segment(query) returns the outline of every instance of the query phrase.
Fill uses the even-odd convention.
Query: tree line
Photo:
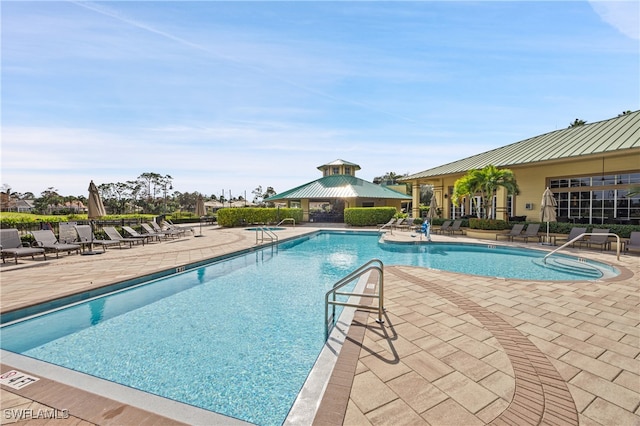
[[[197,192],[182,192],[173,190],[173,176],[152,172],[145,172],[135,179],[122,182],[98,184],[98,189],[108,214],[129,214],[133,213],[162,214],[173,212],[179,210],[194,211],[199,196],[203,197],[205,201],[217,201],[224,203],[235,201],[246,201],[242,195],[226,198],[224,194],[218,195],[214,194],[208,195]],[[61,195],[57,189],[50,187],[45,190],[37,197],[31,192],[20,193],[11,191],[11,187],[5,183],[1,188],[2,196],[2,211],[10,210],[11,200],[28,200],[33,202],[34,213],[45,214],[60,214],[77,213],[87,206],[87,196]],[[267,198],[276,194],[272,187],[268,187],[263,191],[262,186],[258,186],[252,192],[254,197],[252,203],[258,205],[264,205]]]

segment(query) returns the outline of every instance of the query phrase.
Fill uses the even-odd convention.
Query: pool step
[[[588,262],[559,257],[548,257],[544,265],[545,267],[559,271],[580,275],[589,278],[599,278],[603,276],[603,271]]]

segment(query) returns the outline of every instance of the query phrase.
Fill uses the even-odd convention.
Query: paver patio
[[[408,266],[385,266],[385,292],[386,320],[383,327],[376,323],[373,314],[357,312],[314,422],[319,425],[412,425],[535,424],[640,425],[640,295],[639,291],[640,256],[623,254],[618,262],[614,253],[591,250],[568,250],[584,257],[605,261],[621,269],[622,275],[612,280],[565,282],[526,281],[473,276]],[[6,263],[1,268],[1,313],[120,281],[255,246],[255,234],[241,229],[213,229],[205,226],[203,239],[190,237],[126,249],[110,249],[101,256],[64,256],[44,262],[21,259],[18,266]],[[64,386],[45,379],[19,391],[2,386],[2,409],[17,407],[47,407],[70,411],[70,418],[56,422],[67,424],[122,424],[163,423],[172,421],[124,403],[85,394],[84,404],[69,404],[58,396]],[[316,230],[310,227],[295,227],[279,232],[282,238]],[[434,240],[482,241],[460,237],[434,236]],[[394,232],[393,239],[411,239],[410,232]],[[3,414],[2,424],[17,421]],[[2,363],[2,373],[12,367]],[[84,392],[66,388],[63,392]]]

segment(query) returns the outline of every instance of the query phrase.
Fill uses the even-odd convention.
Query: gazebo
[[[264,201],[273,202],[286,202],[288,208],[301,208],[303,212],[303,220],[313,222],[344,222],[343,212],[345,208],[354,207],[380,207],[391,206],[400,211],[403,203],[411,201],[411,196],[390,188],[372,183],[355,176],[355,172],[361,169],[359,165],[339,159],[317,167],[324,174],[321,178],[286,191],[269,198]]]

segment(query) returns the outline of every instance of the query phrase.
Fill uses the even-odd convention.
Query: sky
[[[256,186],[271,187],[278,193],[322,177],[317,167],[340,158],[361,166],[357,176],[370,181],[388,172],[412,174],[567,126],[577,118],[592,123],[640,109],[640,1],[521,1],[193,1],[1,1],[1,183],[20,193],[39,193],[53,187],[60,195],[86,195],[90,179],[99,184],[131,181],[146,172],[172,176],[174,191],[251,197]]]

